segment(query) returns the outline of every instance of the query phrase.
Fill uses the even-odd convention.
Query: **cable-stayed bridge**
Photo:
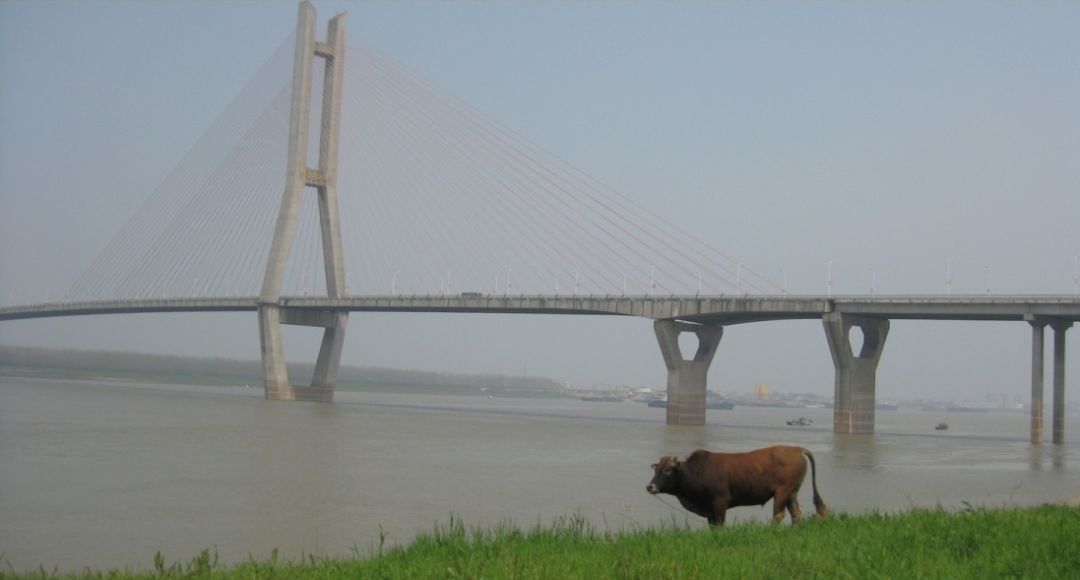
[[[694,236],[425,81],[376,48],[362,43],[346,47],[344,16],[333,19],[324,42],[316,39],[314,9],[304,2],[295,36],[288,38],[59,302],[0,308],[0,319],[136,312],[249,311],[258,312],[267,398],[331,400],[349,312],[380,311],[625,315],[653,319],[668,374],[668,423],[693,424],[704,422],[706,374],[725,325],[777,319],[822,319],[836,370],[836,432],[873,431],[875,371],[892,318],[1029,321],[1033,327],[1032,440],[1042,440],[1042,338],[1045,325],[1054,328],[1054,441],[1063,433],[1064,332],[1080,315],[1080,302],[1074,297],[796,297],[739,261],[713,249]],[[311,386],[294,386],[285,372],[279,324],[298,324],[324,328],[323,341]],[[677,346],[683,332],[698,336],[698,350],[688,360]],[[849,338],[853,326],[864,334],[862,349],[854,353]]]

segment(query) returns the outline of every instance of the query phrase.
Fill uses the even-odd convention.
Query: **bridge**
[[[875,371],[881,355],[891,319],[1027,321],[1033,328],[1032,411],[1032,441],[1042,441],[1043,329],[1049,325],[1054,331],[1054,442],[1064,442],[1064,332],[1080,318],[1080,300],[1066,296],[924,297],[913,296],[761,297],[677,296],[520,296],[475,294],[462,296],[437,295],[401,296],[281,297],[278,302],[282,323],[332,328],[341,312],[422,312],[633,316],[655,319],[655,329],[669,373],[668,423],[675,424],[702,424],[705,419],[706,372],[720,342],[723,326],[772,320],[822,319],[836,370],[836,398],[834,428],[838,432],[866,433],[873,432]],[[257,297],[236,298],[186,298],[46,304],[0,308],[0,321],[61,316],[131,313],[257,311],[261,305]],[[699,336],[699,350],[691,360],[684,359],[678,346],[678,334],[688,331]],[[318,391],[293,390],[293,398],[332,401],[332,388]],[[863,347],[859,353],[852,352],[849,334],[853,326],[864,333]]]
[[[0,321],[51,317],[160,312],[253,312],[258,315],[265,395],[269,399],[332,402],[350,312],[428,312],[631,316],[651,319],[668,375],[667,424],[704,424],[707,373],[726,326],[775,320],[821,319],[835,369],[834,432],[873,433],[876,373],[892,319],[1028,322],[1032,329],[1031,441],[1043,441],[1044,330],[1053,329],[1053,443],[1064,443],[1065,333],[1080,317],[1078,296],[797,296],[667,221],[427,85],[367,45],[358,53],[346,49],[346,15],[331,18],[325,42],[315,39],[315,8],[302,1],[291,50],[280,49],[160,188],[61,301],[0,307]],[[388,201],[369,195],[374,188],[411,200],[407,212],[427,223],[390,244],[386,223],[363,212],[343,230],[338,189],[342,175],[371,210]],[[294,385],[285,369],[281,324],[321,327],[324,335],[310,385]],[[341,130],[346,59],[365,66],[350,70],[363,78],[368,108],[382,109],[380,118],[361,117],[358,130]],[[385,259],[395,254],[395,263],[417,263],[439,287],[438,293],[404,293],[405,276]],[[461,237],[464,250],[450,253],[429,229]],[[281,90],[273,84],[275,62],[291,64],[289,84]],[[685,332],[698,337],[696,353],[684,358],[678,340]],[[367,248],[366,260],[346,266],[345,249]],[[348,173],[367,159],[365,183]],[[347,244],[354,230],[377,234]],[[862,347],[852,349],[853,328],[862,333]],[[320,115],[312,133],[313,102]],[[341,151],[358,152],[340,163]],[[373,291],[388,281],[390,293]],[[408,160],[394,162],[389,149]],[[492,292],[460,291],[488,286]],[[361,278],[352,290],[350,272]]]
[[[859,316],[882,319],[904,319],[982,321],[1074,322],[1080,320],[1080,301],[1070,296],[996,296],[992,297],[896,296],[789,296],[779,297],[665,296],[556,296],[552,295],[514,296],[476,293],[472,295],[380,295],[328,297],[283,296],[277,303],[290,319],[313,318],[324,312],[412,312],[603,315],[644,317],[655,320],[675,320],[701,325],[728,325],[776,320],[817,319],[829,316]],[[258,297],[228,297],[224,298],[184,298],[51,303],[0,308],[0,321],[100,314],[192,312],[256,312],[260,303]]]

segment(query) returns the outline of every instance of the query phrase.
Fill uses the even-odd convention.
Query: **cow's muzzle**
[[[647,492],[651,494],[655,494],[659,493],[659,488],[653,483],[649,483],[646,488]]]

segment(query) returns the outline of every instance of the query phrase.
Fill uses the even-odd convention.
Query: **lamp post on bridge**
[[[1080,297],[1080,255],[1074,255],[1073,260],[1073,271],[1074,293],[1074,297]]]
[[[831,298],[832,294],[833,281],[832,274],[832,267],[834,260],[830,258],[827,263],[827,297]]]
[[[947,260],[946,296],[951,297],[952,280],[951,271],[951,264],[952,260],[950,256]]]

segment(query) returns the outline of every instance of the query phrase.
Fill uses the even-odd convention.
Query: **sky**
[[[347,9],[350,38],[370,42],[438,86],[721,250],[799,294],[824,294],[830,262],[836,294],[943,294],[949,277],[953,294],[1074,294],[1080,242],[1080,3],[631,2],[315,2],[320,21]],[[43,302],[63,295],[296,26],[294,2],[6,1],[0,9],[0,304]],[[342,363],[432,370],[545,376],[582,385],[663,386],[666,375],[650,320],[632,318],[486,315],[352,314]],[[1029,398],[1031,329],[1026,323],[893,321],[877,377],[878,398],[982,399],[988,395]],[[255,315],[233,314],[125,315],[0,323],[0,343],[244,358],[259,356]],[[814,320],[728,326],[708,376],[711,390],[749,393],[758,382],[784,392],[833,393],[833,370],[821,324]],[[289,327],[285,335],[289,359],[312,361],[318,344],[316,331]],[[1066,357],[1075,368],[1080,348],[1073,337]],[[1066,390],[1075,394],[1079,373],[1072,372]]]

